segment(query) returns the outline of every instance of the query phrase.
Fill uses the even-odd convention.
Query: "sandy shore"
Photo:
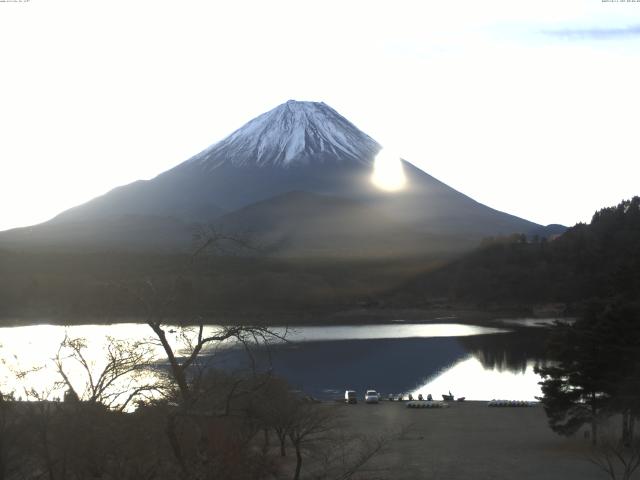
[[[354,433],[374,436],[389,435],[391,439],[385,451],[370,462],[364,476],[370,478],[411,479],[488,479],[590,480],[607,478],[587,459],[591,444],[580,435],[576,438],[567,438],[556,435],[548,427],[542,406],[523,408],[488,408],[486,402],[452,403],[448,409],[408,409],[404,403],[382,402],[376,405],[340,405],[335,407],[343,416],[345,429]],[[402,432],[395,435],[391,432]]]

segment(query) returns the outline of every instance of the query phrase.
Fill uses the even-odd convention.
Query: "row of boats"
[[[420,393],[415,399],[412,394],[407,394],[407,400],[411,402],[415,400],[422,401],[433,402],[434,400],[431,394],[428,394],[426,398],[423,397],[423,394]],[[459,397],[455,398],[453,394],[450,391],[449,394],[442,394],[442,400],[446,402],[447,401],[455,401],[460,402],[465,401],[465,397]],[[405,397],[401,394],[397,395],[389,394],[387,399],[390,401],[404,401]]]
[[[494,399],[487,403],[487,406],[492,407],[532,407],[536,405],[536,402],[523,401],[517,400],[496,400]],[[409,400],[406,405],[409,408],[446,408],[450,405],[444,401],[422,400]]]
[[[536,402],[516,400],[497,400],[494,399],[488,402],[488,407],[532,407],[538,404]]]
[[[388,394],[386,398],[389,401],[407,401],[407,407],[412,408],[441,408],[449,406],[447,402],[461,402],[465,401],[465,397],[455,397],[449,390],[449,394],[442,394],[442,401],[434,400],[430,393],[424,398],[423,394],[419,393],[415,399],[412,394],[405,395],[403,394]],[[509,400],[493,399],[486,404],[490,407],[533,407],[539,403],[535,402],[520,400]],[[375,390],[367,390],[364,397],[365,403],[376,403],[384,397]],[[345,403],[357,403],[357,396],[355,390],[347,390],[345,393]]]

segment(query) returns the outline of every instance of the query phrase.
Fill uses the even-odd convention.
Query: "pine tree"
[[[596,330],[585,322],[577,322],[572,325],[557,325],[551,346],[554,364],[536,369],[543,379],[541,384],[543,395],[541,400],[548,417],[550,427],[557,433],[564,435],[572,435],[585,424],[591,424],[592,442],[597,442],[597,423],[609,400],[607,389],[608,383],[605,377],[605,373],[602,344],[598,340]]]
[[[542,402],[548,417],[551,428],[559,434],[570,435],[587,423],[591,423],[593,443],[597,442],[597,425],[599,420],[614,414],[621,414],[623,419],[622,440],[629,444],[633,436],[635,420],[640,414],[640,308],[636,305],[628,303],[621,304],[613,303],[603,307],[595,306],[581,319],[570,325],[556,325],[549,348],[554,364],[537,369],[543,378],[541,383],[543,395]]]

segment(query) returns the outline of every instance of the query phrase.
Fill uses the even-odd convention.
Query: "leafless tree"
[[[260,423],[261,427],[265,432],[265,441],[263,446],[264,451],[268,449],[268,440],[269,432],[273,431],[278,439],[280,456],[285,457],[289,430],[296,417],[297,404],[300,400],[299,396],[292,392],[287,382],[280,378],[270,376],[261,383],[261,388],[254,392],[252,396],[253,404],[251,410],[251,414],[255,416]]]
[[[147,279],[137,288],[125,288],[144,309],[147,323],[153,332],[155,341],[162,347],[168,363],[172,379],[177,389],[181,407],[188,409],[192,407],[195,401],[194,386],[202,375],[203,367],[200,355],[207,349],[226,344],[236,343],[243,346],[251,357],[251,346],[267,345],[274,340],[284,340],[287,332],[279,332],[261,324],[238,324],[205,329],[205,320],[200,316],[188,320],[175,327],[175,320],[167,319],[167,314],[178,298],[178,290],[175,285],[164,289],[158,288],[153,280]],[[254,246],[242,236],[227,234],[213,226],[201,226],[194,235],[195,248],[191,258],[191,264],[213,252],[228,254],[239,250],[255,250]],[[175,333],[179,341],[177,345],[169,341],[168,331]]]
[[[298,403],[293,413],[293,417],[288,428],[288,435],[295,450],[296,458],[296,465],[293,479],[298,480],[300,477],[303,459],[303,449],[320,440],[326,437],[336,426],[335,422],[336,418],[334,411],[329,407],[307,402],[298,402]]]
[[[200,356],[207,347],[219,346],[225,343],[235,343],[244,347],[248,354],[251,355],[251,348],[268,344],[276,339],[284,340],[284,334],[264,326],[240,325],[225,326],[212,328],[205,332],[205,325],[201,323],[194,327],[177,327],[183,350],[177,352],[167,337],[167,328],[161,319],[148,319],[148,323],[165,352],[173,380],[179,392],[182,408],[190,409],[198,398],[192,386],[199,382],[202,377],[203,367]]]
[[[24,391],[27,401],[23,417],[23,428],[29,432],[31,439],[30,449],[25,453],[34,460],[34,472],[41,472],[43,479],[56,480],[60,477],[57,474],[62,465],[63,472],[68,452],[68,436],[61,438],[59,442],[56,441],[54,432],[56,423],[60,412],[59,405],[55,402],[48,401],[53,391],[53,386],[44,391],[39,391],[34,388],[25,387]]]
[[[261,252],[263,247],[256,245],[255,240],[249,238],[248,232],[238,233],[229,233],[219,226],[210,224],[196,226],[193,233],[193,243],[194,245],[192,259],[193,263],[197,258],[213,254],[236,255],[242,252]]]
[[[23,469],[25,463],[24,448],[26,440],[23,427],[20,416],[17,410],[17,403],[11,394],[4,394],[0,391],[0,480],[12,478]]]
[[[382,435],[370,438],[362,436],[352,435],[338,430],[333,432],[325,448],[320,451],[321,457],[320,467],[314,477],[320,480],[349,480],[363,471],[372,459],[381,453],[393,435]]]
[[[151,348],[146,342],[122,340],[108,337],[103,358],[93,361],[87,357],[87,341],[82,338],[69,338],[66,334],[53,360],[60,379],[56,386],[66,388],[71,395],[79,400],[91,403],[99,403],[109,408],[124,411],[136,399],[149,393],[162,390],[162,383],[157,381],[150,368],[155,359]],[[70,375],[68,369],[79,368],[79,375]]]
[[[277,331],[261,324],[241,324],[218,326],[207,326],[205,320],[200,316],[178,321],[169,315],[179,303],[180,291],[177,285],[160,285],[149,278],[136,286],[123,286],[144,310],[147,324],[153,333],[152,343],[162,349],[167,363],[169,390],[175,393],[170,400],[175,406],[168,414],[166,432],[176,458],[187,476],[195,469],[187,459],[186,451],[196,451],[196,462],[207,463],[207,422],[220,416],[229,416],[233,399],[248,394],[255,385],[237,378],[224,392],[226,399],[224,408],[214,412],[211,405],[212,385],[207,376],[209,361],[208,356],[218,348],[237,345],[245,349],[254,364],[252,352],[255,347],[268,346],[271,342],[284,340],[287,331]],[[205,228],[194,237],[198,245],[191,257],[191,267],[197,261],[212,252],[228,254],[234,248],[252,248],[247,241],[237,236],[227,235],[213,228]],[[185,448],[181,432],[185,430],[184,424],[189,424],[191,430],[197,431],[199,438],[191,448]]]
[[[602,435],[598,446],[593,447],[587,459],[610,477],[613,480],[630,480],[638,468],[640,468],[640,438],[634,438],[625,442],[611,435],[603,436]]]
[[[247,393],[241,381],[236,381],[226,392],[225,408],[217,412],[203,406],[210,393],[207,388],[203,388],[207,362],[200,357],[206,348],[234,342],[243,346],[250,355],[252,346],[264,345],[276,338],[281,339],[282,335],[266,327],[260,326],[234,325],[205,329],[203,322],[194,327],[177,327],[178,336],[181,340],[182,349],[178,350],[172,345],[167,336],[168,328],[161,318],[151,317],[147,322],[165,352],[170,372],[170,377],[177,390],[178,408],[168,417],[167,433],[176,458],[186,473],[194,468],[187,461],[178,433],[177,416],[193,418],[192,426],[199,432],[199,439],[196,444],[198,462],[206,462],[209,457],[206,453],[207,437],[208,433],[206,429],[207,420],[219,416],[229,416],[230,404],[233,398]]]
[[[296,463],[293,475],[294,480],[301,478],[302,467],[304,458],[308,457],[310,462],[309,466],[310,472],[305,476],[319,480],[347,480],[353,478],[364,470],[366,465],[385,448],[391,438],[397,434],[390,432],[384,435],[370,437],[358,436],[347,432],[341,428],[341,417],[335,406],[311,402],[303,398],[297,397],[295,406],[289,406],[291,414],[288,420],[287,433],[296,453]]]

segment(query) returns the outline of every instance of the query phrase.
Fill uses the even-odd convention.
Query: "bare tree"
[[[146,279],[143,285],[136,289],[124,287],[144,309],[147,323],[153,332],[158,345],[162,347],[168,362],[172,380],[177,388],[181,407],[188,409],[192,407],[196,397],[193,387],[204,371],[204,366],[199,357],[206,349],[232,342],[243,346],[251,358],[251,346],[267,345],[274,340],[284,340],[287,332],[278,332],[266,326],[255,324],[239,324],[205,329],[204,319],[198,316],[177,326],[166,316],[179,297],[178,287],[174,284],[167,289],[160,289],[152,279]],[[200,226],[194,234],[195,247],[190,262],[191,266],[199,259],[211,253],[223,253],[228,255],[240,250],[257,250],[251,243],[241,236],[228,234],[213,226]],[[179,345],[172,345],[167,335],[168,331],[176,333],[179,340]]]
[[[31,478],[47,478],[51,480],[62,480],[68,478],[91,478],[113,471],[115,467],[136,471],[145,470],[152,471],[160,459],[154,458],[157,442],[132,440],[140,429],[138,418],[121,413],[137,399],[143,398],[158,387],[148,369],[153,359],[152,351],[146,343],[123,341],[108,337],[103,356],[92,355],[85,339],[65,337],[51,363],[59,378],[47,386],[29,387],[29,377],[46,369],[46,365],[34,366],[27,371],[11,370],[23,385],[25,402],[18,402],[17,415],[21,428],[20,433],[25,436],[22,453]],[[62,389],[66,389],[65,403],[56,399]],[[151,431],[152,425],[144,425],[143,431]],[[128,452],[136,452],[136,456],[128,456]],[[123,473],[116,478],[127,478]]]
[[[254,240],[249,239],[248,233],[246,232],[240,234],[236,233],[232,234],[224,231],[221,227],[214,225],[197,225],[193,233],[193,240],[194,248],[192,256],[192,263],[198,257],[204,256],[208,254],[214,254],[235,255],[241,252],[259,252],[263,250],[262,247],[256,245]]]
[[[296,417],[297,405],[300,400],[299,396],[292,393],[288,384],[285,380],[274,377],[270,377],[264,383],[262,388],[251,397],[256,401],[252,412],[258,417],[262,427],[265,431],[265,442],[264,449],[268,449],[268,432],[272,430],[277,436],[279,447],[279,453],[281,457],[286,457],[286,446],[289,431]]]
[[[212,384],[207,377],[210,362],[208,354],[223,346],[238,345],[245,349],[255,368],[252,351],[256,346],[268,346],[270,342],[284,340],[287,331],[279,332],[266,326],[241,324],[214,327],[205,325],[204,318],[197,316],[185,321],[178,321],[169,315],[181,304],[179,282],[173,285],[162,285],[147,278],[141,285],[124,287],[144,310],[147,324],[153,333],[152,343],[162,349],[167,363],[169,391],[173,392],[171,403],[176,406],[168,412],[166,431],[174,455],[186,476],[192,475],[197,468],[206,464],[211,455],[208,451],[208,425],[217,417],[230,415],[232,399],[248,394],[256,386],[238,379],[224,392],[226,397],[225,408],[215,412],[211,406]],[[191,257],[190,267],[194,265],[197,260],[212,252],[228,254],[234,247],[252,248],[247,242],[238,237],[221,233],[213,228],[201,229],[195,239],[199,245]],[[196,431],[197,441],[184,439]],[[185,442],[191,446],[185,448]]]
[[[11,478],[21,470],[25,462],[24,448],[26,440],[22,423],[13,394],[4,394],[0,391],[0,480]]]
[[[69,449],[67,448],[69,437],[65,436],[56,441],[54,431],[60,412],[58,403],[48,401],[53,391],[53,387],[43,391],[25,387],[24,392],[27,400],[23,425],[25,429],[29,431],[31,437],[30,448],[27,454],[34,462],[34,468],[36,472],[42,472],[42,476],[52,480],[60,478],[58,473],[61,469],[64,473]]]
[[[299,402],[295,408],[292,420],[288,428],[288,435],[294,447],[296,455],[296,465],[293,479],[298,480],[300,477],[303,459],[303,449],[310,446],[313,443],[319,441],[335,428],[335,412],[329,407],[307,402]]]
[[[53,361],[61,379],[56,385],[66,388],[72,397],[85,402],[101,404],[109,408],[123,411],[136,399],[151,392],[156,392],[162,389],[162,385],[152,373],[150,368],[155,359],[152,349],[146,342],[121,340],[108,337],[104,357],[94,362],[87,357],[87,344],[84,338],[69,338],[66,334]],[[80,370],[76,375],[70,375],[69,369],[75,368]]]
[[[280,339],[283,335],[266,327],[238,325],[209,328],[207,332],[203,323],[193,327],[176,327],[177,335],[181,340],[182,349],[178,350],[172,345],[167,336],[168,327],[164,324],[162,318],[150,317],[147,322],[164,350],[169,366],[171,380],[177,391],[178,408],[168,416],[166,431],[175,456],[186,475],[195,468],[206,468],[202,466],[209,461],[211,455],[207,451],[208,439],[207,420],[220,416],[229,416],[232,398],[248,394],[241,381],[237,381],[226,392],[225,408],[220,411],[213,411],[203,405],[210,394],[207,388],[203,388],[203,379],[207,370],[207,361],[201,358],[204,350],[208,347],[217,347],[225,343],[236,343],[244,347],[251,356],[251,347],[267,344],[275,338]],[[189,465],[180,438],[177,417],[189,417],[193,419],[191,425],[198,433],[199,439],[196,443],[196,460],[200,465]]]
[[[640,438],[635,438],[622,440],[613,435],[602,436],[598,446],[593,447],[587,459],[610,477],[613,480],[630,480],[638,468],[640,468]]]
[[[179,334],[183,348],[182,352],[177,352],[167,338],[167,328],[161,319],[150,318],[147,322],[156,336],[166,355],[172,377],[178,390],[183,408],[190,409],[198,398],[191,386],[197,384],[202,375],[204,368],[199,357],[206,347],[218,346],[226,342],[240,344],[251,355],[251,346],[267,345],[275,339],[284,339],[284,334],[263,326],[239,325],[225,326],[213,328],[206,332],[204,324],[200,323],[194,327],[178,327]]]
[[[379,436],[371,438],[367,437],[347,434],[342,431],[336,431],[331,435],[330,439],[327,443],[326,448],[321,452],[322,456],[321,466],[315,478],[319,479],[344,480],[348,480],[361,473],[368,463],[384,449],[388,443],[390,436]]]

